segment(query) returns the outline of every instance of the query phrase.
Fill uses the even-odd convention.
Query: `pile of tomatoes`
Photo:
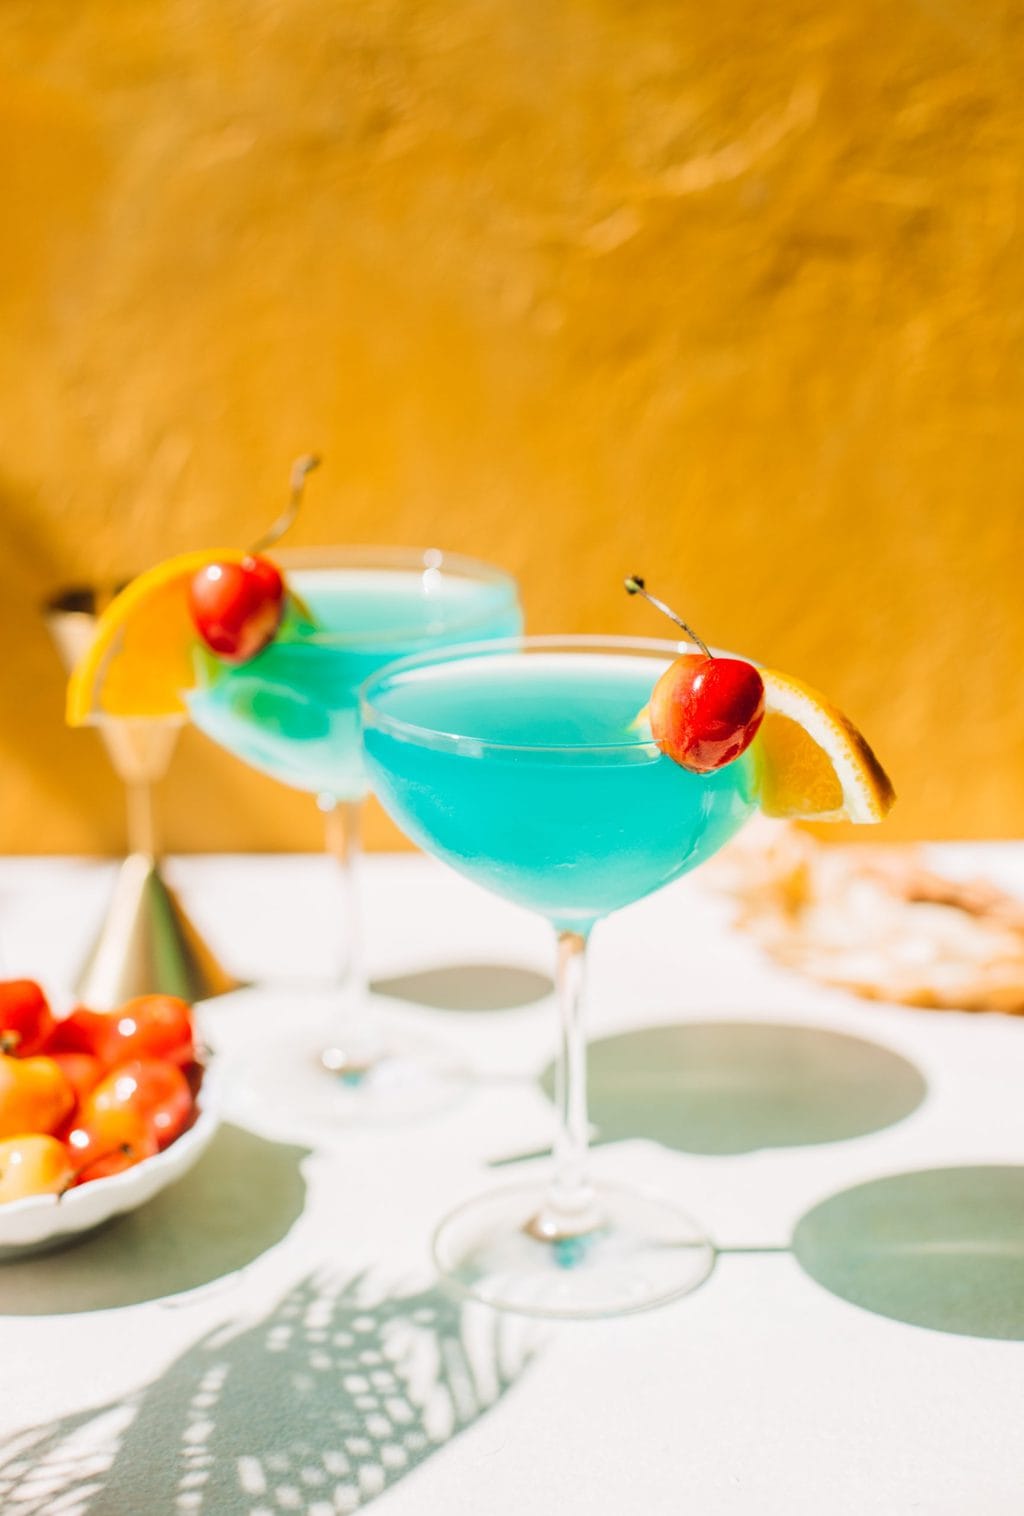
[[[39,984],[29,980],[0,981],[0,1204],[34,1194],[60,1194],[73,1186],[117,1173],[150,1157],[173,1142],[196,1118],[195,1099],[202,1076],[189,1006],[177,997],[152,994],[133,999],[114,1011],[98,1012],[81,1007],[57,1020]]]

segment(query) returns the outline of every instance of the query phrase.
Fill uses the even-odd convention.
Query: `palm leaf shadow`
[[[359,1510],[479,1418],[507,1392],[533,1356],[531,1329],[477,1307],[460,1305],[436,1289],[382,1297],[365,1274],[342,1286],[310,1276],[291,1290],[266,1317],[251,1325],[232,1324],[201,1338],[137,1395],[24,1432],[0,1451],[0,1510],[16,1509],[23,1516],[138,1516],[140,1512],[175,1511],[203,1516],[252,1516],[270,1512],[345,1513]]]

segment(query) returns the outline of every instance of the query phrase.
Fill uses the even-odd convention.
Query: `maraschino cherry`
[[[311,454],[298,459],[292,470],[290,496],[286,511],[240,562],[212,562],[198,571],[189,586],[189,609],[195,626],[204,643],[223,660],[238,664],[250,661],[272,641],[280,625],[285,610],[286,592],[283,577],[275,564],[261,554],[287,532],[300,508],[305,478],[320,463],[317,457]]]
[[[206,645],[222,659],[235,663],[247,662],[261,652],[275,636],[283,614],[285,597],[284,581],[277,567],[267,558],[250,554],[238,563],[220,562],[208,564],[194,575],[189,588],[189,608],[196,628]]]
[[[715,656],[694,631],[666,605],[647,592],[643,578],[633,575],[624,581],[628,594],[640,594],[682,628],[702,652],[679,655],[655,684],[648,711],[653,738],[659,749],[679,765],[696,773],[712,773],[739,757],[751,743],[763,720],[765,705],[764,683],[757,669],[745,660]]]

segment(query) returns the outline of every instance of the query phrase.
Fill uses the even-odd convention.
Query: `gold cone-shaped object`
[[[74,989],[85,1004],[98,1009],[111,1008],[136,995],[157,992],[178,995],[191,1002],[223,994],[239,987],[239,983],[221,967],[161,875],[153,802],[153,786],[166,774],[184,718],[109,718],[96,722],[116,773],[125,786],[130,854],[121,866],[102,926]],[[92,587],[58,592],[43,609],[46,622],[65,667],[70,670],[88,647],[104,597]]]
[[[121,865],[101,930],[74,988],[84,1004],[97,1009],[110,1009],[139,994],[158,992],[177,995],[190,1002],[229,992],[239,984],[220,966],[163,878],[155,858],[143,853],[132,853]]]

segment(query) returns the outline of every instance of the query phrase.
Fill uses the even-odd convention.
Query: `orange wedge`
[[[98,619],[93,642],[72,673],[67,692],[66,719],[71,726],[79,726],[108,716],[123,717],[173,716],[186,712],[181,693],[194,685],[193,651],[197,636],[188,608],[188,585],[195,572],[213,562],[240,562],[246,555],[245,549],[191,551],[164,561],[133,580],[110,603]]]
[[[875,824],[884,818],[896,799],[892,784],[866,740],[848,718],[816,691],[791,676],[768,669],[760,669],[765,683],[766,715],[754,744],[760,763],[760,810],[771,817]]]

